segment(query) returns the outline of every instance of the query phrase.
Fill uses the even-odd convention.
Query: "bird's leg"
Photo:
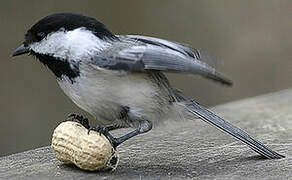
[[[108,133],[108,132],[113,130],[118,129],[121,127],[117,125],[102,126],[98,125],[94,126],[93,126],[88,129],[88,134],[91,130],[99,132],[100,134],[104,134]]]
[[[67,117],[67,120],[74,121],[76,121],[83,125],[86,129],[89,129],[90,127],[88,119],[86,118],[82,115],[74,113],[70,113]]]
[[[101,126],[97,125],[97,126],[90,127],[88,118],[86,118],[82,115],[74,113],[70,113],[67,117],[67,120],[72,121],[76,121],[83,125],[86,129],[90,130],[94,130],[102,133],[102,132],[106,131],[110,131],[120,128],[119,126],[115,125],[106,126],[106,127]]]
[[[137,129],[129,133],[118,138],[113,137],[109,132],[111,130],[113,130],[121,127],[117,126],[107,126],[109,127],[98,126],[90,128],[89,127],[89,131],[92,130],[94,130],[101,133],[107,137],[112,143],[114,147],[115,148],[122,143],[127,140],[135,136],[140,134],[145,133],[152,129],[152,123],[149,121],[144,119],[130,110],[130,108],[126,106],[123,106],[121,111],[118,117],[121,121],[125,120],[129,123],[136,124]]]
[[[135,136],[140,134],[145,133],[152,129],[152,123],[150,121],[146,120],[143,120],[139,121],[139,127],[135,130],[129,133],[118,138],[113,137],[111,134],[107,134],[107,137],[111,140],[114,147],[115,148],[122,143],[127,140]]]
[[[89,131],[92,130],[96,131],[106,136],[112,143],[114,148],[115,148],[122,143],[127,140],[135,136],[140,134],[145,133],[152,129],[152,124],[150,121],[146,120],[140,120],[139,123],[139,127],[135,130],[129,133],[118,138],[113,137],[109,132],[115,126],[110,126],[106,127],[98,126],[89,128]]]
[[[88,132],[89,134],[90,130],[93,130],[99,132],[101,134],[109,134],[108,132],[113,130],[121,128],[120,126],[116,125],[110,125],[105,127],[103,126],[98,125],[96,126],[91,127],[87,130],[89,130]],[[130,108],[127,106],[121,106],[121,109],[117,117],[117,119],[121,120],[126,118]]]

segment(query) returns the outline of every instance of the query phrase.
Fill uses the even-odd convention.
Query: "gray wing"
[[[199,51],[183,45],[178,43],[176,43],[161,39],[143,36],[133,35],[128,35],[126,36],[119,36],[120,41],[115,42],[109,47],[101,53],[94,58],[94,63],[100,67],[113,70],[121,70],[137,72],[143,72],[153,70],[171,72],[180,72],[185,73],[198,74],[210,79],[220,82],[224,84],[230,85],[233,83],[229,79],[215,70],[215,69],[204,62],[203,61]]]

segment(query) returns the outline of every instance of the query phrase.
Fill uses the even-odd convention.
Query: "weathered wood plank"
[[[121,160],[118,169],[114,172],[85,172],[80,170],[73,166],[68,166],[61,163],[56,160],[50,148],[46,147],[0,158],[0,178],[7,179],[95,179],[99,178],[112,179],[136,179],[141,178],[145,179],[172,178],[176,179],[187,178],[246,179],[285,179],[292,178],[292,90],[286,90],[280,92],[230,103],[212,108],[216,112],[222,117],[245,130],[258,139],[279,152],[287,156],[285,159],[275,160],[267,160],[260,157],[246,146],[229,136],[224,134],[200,120],[192,122],[175,123],[171,123],[162,129],[156,129],[148,134],[142,135],[131,140],[122,145],[119,149]]]

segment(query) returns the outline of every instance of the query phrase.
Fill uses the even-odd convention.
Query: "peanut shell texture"
[[[81,169],[90,171],[105,170],[115,170],[118,164],[119,160],[119,156],[117,151],[113,147],[111,143],[104,135],[99,133],[95,131],[89,131],[84,126],[77,122],[73,121],[65,121],[57,126],[53,133],[52,142],[51,146],[55,155],[57,159],[64,163],[69,164],[74,164]]]

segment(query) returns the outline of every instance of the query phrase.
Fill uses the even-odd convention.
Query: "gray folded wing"
[[[101,53],[94,58],[93,62],[100,67],[113,70],[121,70],[137,72],[143,72],[151,70],[188,73],[194,74],[198,74],[213,80],[220,82],[224,84],[231,85],[232,83],[230,80],[219,73],[213,68],[202,61],[200,55],[199,51],[195,50],[183,45],[160,39],[142,36],[132,36],[120,36],[121,41],[115,42],[111,46]]]

